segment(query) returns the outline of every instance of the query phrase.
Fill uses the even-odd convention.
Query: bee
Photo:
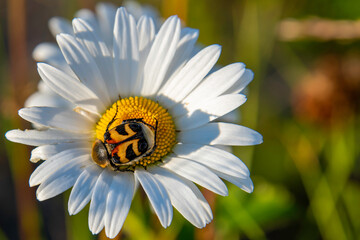
[[[104,134],[104,142],[97,138],[95,141],[92,148],[92,158],[97,164],[104,168],[109,165],[116,171],[126,171],[128,170],[133,171],[136,164],[143,158],[152,154],[156,148],[156,135],[158,123],[156,119],[156,125],[153,126],[143,121],[143,118],[128,119],[123,121],[121,124],[109,130],[109,127],[115,120],[116,113],[114,117],[109,123]]]

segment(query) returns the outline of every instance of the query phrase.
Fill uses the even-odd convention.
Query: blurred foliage
[[[224,1],[208,0],[142,0],[141,3],[153,5],[165,17],[176,14],[182,17],[187,26],[200,29],[199,43],[206,45],[216,43],[223,46],[220,64],[225,65],[238,61],[243,62],[255,72],[255,78],[248,88],[248,102],[241,107],[241,124],[257,130],[264,136],[264,143],[260,146],[234,148],[235,152],[249,167],[256,188],[252,194],[247,194],[229,183],[229,197],[215,196],[204,189],[204,194],[210,203],[214,213],[214,221],[202,230],[196,229],[176,212],[171,226],[164,230],[152,212],[143,192],[138,192],[119,238],[130,239],[360,239],[360,147],[360,121],[359,117],[360,103],[360,39],[336,40],[305,39],[288,43],[278,38],[278,26],[282,20],[290,18],[301,20],[313,17],[335,20],[357,20],[360,13],[360,2],[353,0],[297,0],[293,1],[275,0],[228,0]],[[2,137],[8,129],[30,127],[24,122],[20,122],[17,112],[28,95],[35,90],[38,78],[35,63],[31,58],[31,51],[39,42],[54,41],[47,28],[47,20],[53,16],[62,16],[71,19],[77,10],[84,7],[93,9],[96,1],[9,0],[0,2],[0,81],[1,105],[0,120]],[[93,236],[88,229],[87,222],[88,207],[75,216],[69,216],[67,212],[67,202],[69,191],[53,199],[41,203],[36,200],[34,189],[28,188],[28,177],[35,166],[27,161],[29,157],[29,148],[8,142],[0,142],[0,184],[2,192],[0,199],[0,239],[106,239],[105,235]],[[342,100],[341,104],[335,100],[339,95]],[[322,64],[331,61],[336,58],[334,64]],[[118,6],[122,2],[111,1]],[[331,111],[331,115],[325,115],[325,111]]]

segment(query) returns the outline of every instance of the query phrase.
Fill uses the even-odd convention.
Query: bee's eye
[[[137,123],[130,123],[129,126],[134,132],[140,132],[141,130],[141,126]]]
[[[139,151],[143,153],[147,151],[148,145],[149,144],[145,141],[147,140],[141,139],[138,144],[138,147]]]

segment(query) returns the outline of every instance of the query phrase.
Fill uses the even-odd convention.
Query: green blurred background
[[[257,130],[264,136],[264,143],[258,146],[234,148],[235,152],[249,167],[256,188],[252,194],[247,194],[229,183],[229,197],[216,196],[208,191],[203,191],[214,212],[214,220],[204,229],[196,229],[176,212],[171,226],[164,230],[149,208],[148,201],[142,192],[137,193],[124,226],[117,239],[349,239],[360,239],[360,117],[360,20],[360,2],[355,0],[288,0],[144,0],[140,3],[152,5],[164,18],[177,13],[187,26],[200,29],[199,43],[206,45],[217,43],[223,46],[220,64],[225,65],[234,62],[243,62],[255,72],[255,78],[247,90],[248,100],[241,108],[241,124]],[[91,235],[87,225],[87,209],[74,216],[69,216],[67,210],[68,192],[44,202],[37,202],[34,189],[28,186],[28,177],[36,166],[28,161],[31,148],[6,141],[4,135],[6,131],[15,128],[30,128],[29,124],[19,118],[16,111],[23,106],[24,101],[36,88],[39,77],[36,71],[36,64],[31,57],[31,52],[38,43],[45,41],[54,41],[47,27],[47,20],[53,16],[61,16],[71,19],[76,11],[83,7],[93,9],[97,1],[75,0],[0,0],[0,122],[1,126],[0,163],[0,239],[106,239],[103,232],[96,236]],[[122,1],[110,1],[119,7]]]

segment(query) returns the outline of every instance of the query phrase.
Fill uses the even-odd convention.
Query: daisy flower
[[[137,19],[124,8],[113,10],[106,8],[105,13],[96,18],[87,18],[86,14],[72,20],[72,26],[59,24],[56,38],[59,48],[49,45],[49,51],[39,51],[46,55],[47,63],[38,63],[38,71],[42,81],[38,95],[38,103],[20,110],[18,115],[40,128],[29,130],[11,130],[5,135],[11,141],[34,146],[30,160],[34,162],[45,160],[32,174],[29,181],[31,187],[39,185],[36,193],[38,200],[42,201],[53,197],[72,187],[68,205],[69,214],[76,214],[90,202],[89,215],[89,228],[94,235],[104,228],[107,236],[113,238],[119,233],[130,208],[135,191],[140,187],[144,190],[163,228],[169,226],[173,216],[173,207],[195,226],[201,228],[211,221],[213,216],[209,205],[195,184],[223,196],[228,194],[227,188],[221,178],[230,182],[247,192],[254,191],[249,171],[241,160],[231,153],[219,148],[223,146],[242,146],[262,143],[262,136],[254,130],[236,124],[214,121],[242,105],[246,100],[246,96],[240,93],[253,78],[253,73],[242,63],[234,63],[212,72],[222,50],[219,45],[208,46],[194,54],[194,47],[199,31],[189,28],[182,28],[178,16],[167,18],[157,31],[154,19],[146,14]],[[63,102],[46,102],[47,89],[61,97]],[[48,57],[52,50],[54,58]]]

